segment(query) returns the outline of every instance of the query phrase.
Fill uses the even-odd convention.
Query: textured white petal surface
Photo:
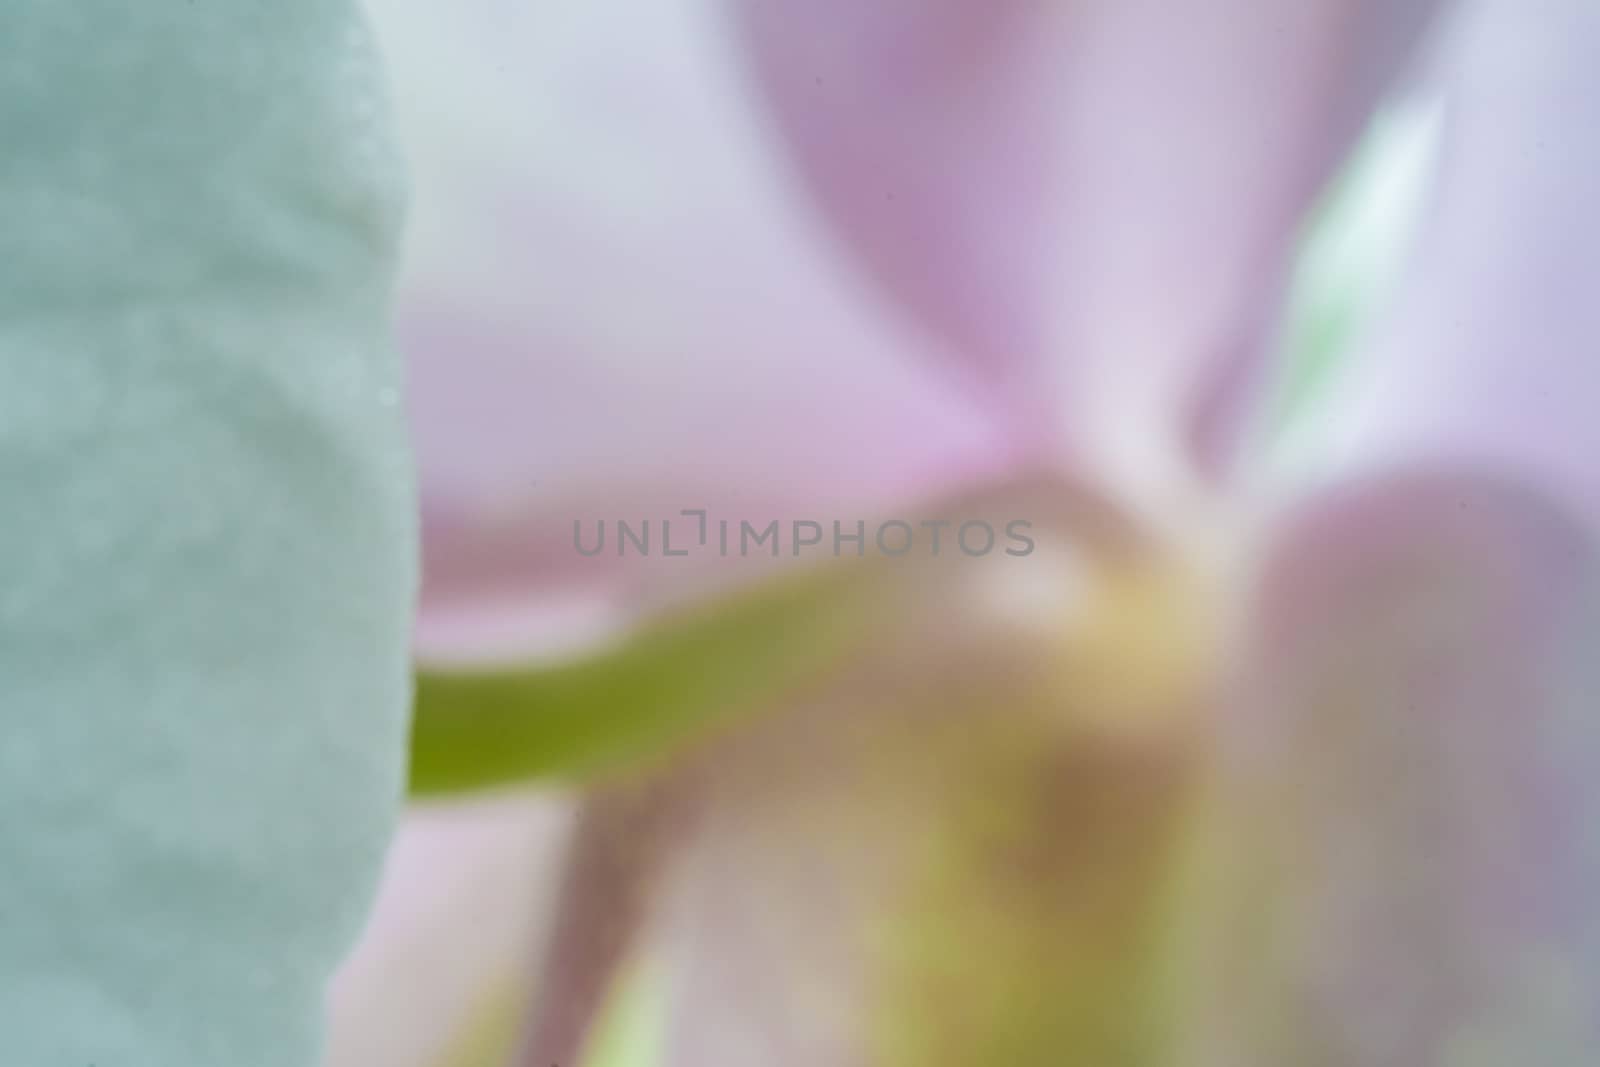
[[[355,935],[374,886],[402,783],[413,560],[411,504],[396,363],[385,333],[399,194],[369,40],[350,5],[334,0],[152,4],[19,0],[0,24],[0,504],[0,1059],[9,1064],[129,1067],[312,1067],[320,1056],[323,985]]]

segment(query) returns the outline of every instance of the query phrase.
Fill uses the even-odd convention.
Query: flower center
[[[980,576],[977,596],[1016,650],[1013,660],[1022,676],[996,684],[940,738],[936,731],[919,738],[913,778],[937,765],[937,787],[924,792],[917,827],[907,827],[906,861],[887,915],[869,933],[880,1000],[871,1027],[875,1062],[891,1067],[938,1067],[987,1063],[1156,1063],[1177,1017],[1169,981],[1179,944],[1176,907],[1189,866],[1192,822],[1199,814],[1220,618],[1204,566],[1109,515],[1102,503],[1073,496],[1032,558],[1012,561],[1014,571]]]

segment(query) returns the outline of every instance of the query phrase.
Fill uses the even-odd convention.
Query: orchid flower
[[[0,480],[7,508],[0,541],[7,564],[0,605],[0,1060],[19,1065],[312,1067],[321,1057],[324,985],[359,932],[402,795],[415,520],[397,359],[387,335],[401,190],[370,38],[359,12],[338,0],[148,4],[19,0],[0,18],[0,235]]]
[[[1599,10],[1586,0],[982,3],[975,0],[492,5],[426,10],[394,0],[374,7],[398,73],[419,204],[401,326],[413,369],[426,536],[414,789],[429,794],[547,779],[587,784],[518,1055],[528,1064],[577,1063],[614,973],[633,952],[656,959],[670,997],[664,1063],[682,1065],[1182,1064],[1186,1067],[1579,1064],[1600,1044],[1600,932],[1594,818],[1597,467],[1593,192],[1600,184]],[[1426,214],[1389,301],[1283,436],[1271,432],[1293,251],[1320,194],[1380,105],[1437,93],[1446,111]],[[844,559],[741,566],[717,553],[582,552],[573,527],[693,515],[748,525],[1027,522],[1033,549],[1015,556],[834,541]]]

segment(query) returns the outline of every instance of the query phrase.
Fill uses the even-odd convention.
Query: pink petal
[[[570,805],[559,798],[516,796],[482,802],[416,809],[409,813],[391,850],[377,903],[361,941],[336,978],[331,994],[328,1067],[437,1067],[447,1050],[456,1046],[496,995],[522,986],[528,958],[542,935],[559,878],[558,861],[569,822]]]
[[[572,549],[573,519],[660,520],[697,507],[736,520],[863,518],[994,470],[1005,441],[981,406],[925,373],[917,338],[883,310],[819,236],[763,136],[719,23],[705,5],[638,5],[619,2],[425,5],[379,0],[375,14],[392,59],[416,174],[414,245],[403,287],[402,338],[412,360],[413,408],[427,526],[422,650],[468,652],[494,642],[524,653],[539,644],[537,613],[552,610],[561,629],[574,607],[601,633],[628,615],[632,595],[699,562],[586,560]]]
[[[756,71],[818,199],[842,236],[905,307],[946,341],[959,377],[996,395],[1015,424],[1043,439],[1064,438],[1081,463],[1101,466],[1136,491],[1162,492],[1190,460],[1218,461],[1267,333],[1300,217],[1424,24],[1433,5],[1426,1],[1224,0],[1178,5],[1152,0],[1046,3],[1029,0],[822,0],[807,4],[745,0],[740,5]]]
[[[1339,476],[1418,462],[1473,463],[1537,486],[1600,521],[1600,419],[1594,417],[1600,396],[1600,219],[1594,208],[1600,181],[1600,70],[1592,60],[1600,41],[1600,9],[1582,0],[1481,0],[1466,7],[1441,58],[1448,110],[1435,194],[1404,283],[1386,320],[1325,405],[1326,417],[1308,425],[1291,464]]]
[[[1457,1063],[1578,1063],[1600,1042],[1600,857],[1592,829],[1600,798],[1594,775],[1600,740],[1592,715],[1600,682],[1600,555],[1593,531],[1544,496],[1474,473],[1441,470],[1400,476],[1327,495],[1300,513],[1273,550],[1253,613],[1251,677],[1232,721],[1218,841],[1224,875],[1209,897],[1227,915],[1205,953],[1204,1063],[1270,1067],[1289,1062],[1348,1067]]]
[[[1488,0],[1468,5],[1442,57],[1452,93],[1438,191],[1407,283],[1374,340],[1305,435],[1296,460],[1340,487],[1312,502],[1275,546],[1255,621],[1256,698],[1239,724],[1236,811],[1258,815],[1234,828],[1242,851],[1258,853],[1253,875],[1219,894],[1239,903],[1233,994],[1216,1017],[1257,1020],[1257,1028],[1219,1036],[1222,1063],[1328,1062],[1332,1064],[1582,1062],[1600,1042],[1600,859],[1592,830],[1600,800],[1593,778],[1600,745],[1593,720],[1600,680],[1599,424],[1600,368],[1593,355],[1600,324],[1594,281],[1600,274],[1592,198],[1600,183],[1600,78],[1591,59],[1600,40],[1600,10],[1584,0]]]
[[[601,1014],[616,990],[618,977],[640,947],[641,934],[662,894],[662,878],[696,816],[696,784],[691,775],[672,775],[660,780],[620,782],[592,790],[580,807],[549,932],[538,961],[535,1001],[525,1027],[519,1061],[530,1065],[576,1063],[591,1052]]]

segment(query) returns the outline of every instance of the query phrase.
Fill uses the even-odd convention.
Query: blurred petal
[[[450,5],[374,0],[375,15],[399,74],[401,112],[417,170],[415,252],[404,283],[403,332],[414,375],[413,409],[424,486],[426,579],[419,640],[425,654],[535,651],[578,618],[595,637],[627,621],[639,588],[701,564],[700,559],[581,557],[572,545],[573,520],[674,519],[683,508],[709,508],[732,520],[830,518],[884,509],[992,470],[1001,448],[990,420],[977,406],[924,373],[913,342],[821,242],[761,133],[712,1],[643,6],[612,0],[555,0],[516,6],[480,0]]]
[[[355,936],[376,879],[402,786],[414,543],[396,361],[384,335],[400,197],[370,42],[350,6],[337,0],[155,4],[22,0],[8,6],[0,39],[0,234],[0,496],[6,501],[0,591],[0,962],[0,1055],[7,1063],[166,1067],[310,1067],[319,1059],[324,983]]]
[[[1325,404],[1326,417],[1308,426],[1284,464],[1293,476],[1341,476],[1416,462],[1474,463],[1538,487],[1600,522],[1600,418],[1600,360],[1594,356],[1600,332],[1600,220],[1594,209],[1600,182],[1600,70],[1591,59],[1600,42],[1600,10],[1584,0],[1476,0],[1466,6],[1441,57],[1449,96],[1436,191],[1403,285],[1367,348],[1350,366]]]
[[[519,1061],[533,1067],[549,1064],[584,1063],[595,1047],[602,1010],[618,991],[620,976],[639,948],[640,934],[662,893],[663,876],[694,818],[696,802],[694,777],[682,774],[657,781],[638,780],[615,783],[591,791],[581,807],[548,937],[541,953],[533,1003]]]
[[[1212,898],[1226,914],[1196,987],[1203,992],[1201,1064],[1234,1067],[1389,1067],[1400,1064],[1569,1066],[1590,1058],[1600,1035],[1600,842],[1593,829],[1600,793],[1593,776],[1600,740],[1593,712],[1600,681],[1600,557],[1592,530],[1537,494],[1478,475],[1439,471],[1354,487],[1315,501],[1284,531],[1264,572],[1254,618],[1251,678],[1232,722],[1216,848],[1226,857]]]
[[[1387,309],[1408,261],[1432,187],[1443,109],[1436,93],[1412,90],[1404,100],[1393,101],[1378,118],[1327,197],[1301,247],[1278,345],[1283,357],[1276,369],[1270,404],[1256,412],[1255,439],[1245,444],[1251,461],[1270,455],[1285,431],[1315,419],[1332,381],[1355,347],[1368,338],[1373,325]]]
[[[849,1065],[955,1067],[981,1063],[1152,1063],[1169,1038],[1161,931],[1168,912],[1198,760],[1197,650],[1187,588],[1132,542],[1084,545],[1056,535],[1026,559],[917,575],[902,595],[910,608],[897,632],[882,636],[875,657],[792,700],[706,758],[701,832],[689,850],[662,942],[675,986],[669,1063],[695,1067]],[[1038,615],[1011,594],[1022,583],[1051,609]]]
[[[1168,491],[1190,461],[1220,460],[1267,332],[1300,217],[1421,29],[1434,5],[1426,0],[1300,0],[1264,6],[1256,0],[1221,0],[1176,6],[1156,0],[1004,0],[894,0],[877,3],[740,0],[757,71],[819,199],[843,235],[904,305],[945,339],[963,367],[1034,440],[1064,437],[1080,459],[1142,494]]]
[[[422,807],[409,813],[390,853],[376,907],[360,943],[341,969],[333,988],[328,1067],[436,1067],[447,1050],[456,1046],[499,992],[514,1000],[513,1014],[526,1001],[526,958],[543,936],[558,880],[558,863],[570,821],[570,804],[544,795],[519,795],[472,803]]]
[[[1600,747],[1593,714],[1600,681],[1593,652],[1600,640],[1600,478],[1596,472],[1595,279],[1600,273],[1592,200],[1600,178],[1594,50],[1600,43],[1600,10],[1583,0],[1469,2],[1441,55],[1452,93],[1437,190],[1406,285],[1287,463],[1300,498],[1319,485],[1272,550],[1255,622],[1255,698],[1236,735],[1235,838],[1254,858],[1245,881],[1221,891],[1240,908],[1228,952],[1237,972],[1215,1017],[1256,1021],[1217,1038],[1217,1063],[1357,1067],[1410,1063],[1567,1065],[1591,1058],[1600,1036],[1600,852],[1592,829],[1600,804],[1593,778]]]
[[[806,735],[805,758],[788,767],[772,752],[718,797],[718,814],[702,848],[692,854],[694,880],[669,949],[677,967],[669,1064],[702,1067],[872,1064],[884,1067],[957,1067],[984,1062],[1069,1063],[1156,1064],[1172,1036],[1160,978],[1162,930],[1180,856],[1192,769],[1180,750],[1065,745],[1021,730],[969,729],[904,732],[893,756],[885,734],[876,753],[850,753]],[[847,705],[807,711],[822,718],[871,710]],[[974,712],[1001,718],[1010,710],[996,703]]]

